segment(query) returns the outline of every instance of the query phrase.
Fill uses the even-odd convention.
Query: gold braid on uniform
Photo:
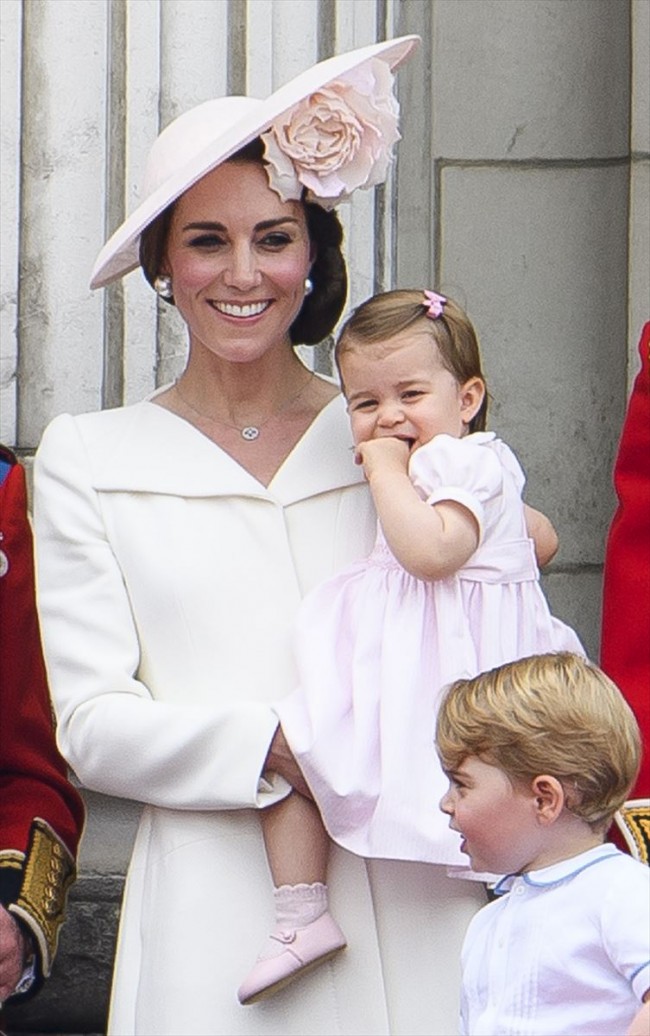
[[[633,856],[646,865],[650,865],[650,799],[628,800],[616,814],[616,821]]]
[[[29,928],[38,944],[44,977],[49,975],[56,950],[60,925],[64,919],[67,893],[76,875],[75,859],[47,821],[37,818],[31,824],[29,843],[23,864],[23,876],[18,897],[8,908],[10,912],[23,921]]]

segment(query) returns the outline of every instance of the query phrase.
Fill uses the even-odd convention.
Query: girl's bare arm
[[[448,501],[433,505],[426,504],[417,493],[407,473],[409,451],[407,443],[394,438],[385,438],[370,441],[359,446],[359,455],[365,470],[384,534],[392,552],[406,571],[418,578],[431,581],[452,575],[468,560],[478,546],[479,532],[476,520],[469,510],[456,502]]]
[[[538,565],[541,569],[550,562],[557,552],[559,544],[558,536],[550,520],[541,512],[528,505],[524,505],[526,523],[528,534],[533,541]]]

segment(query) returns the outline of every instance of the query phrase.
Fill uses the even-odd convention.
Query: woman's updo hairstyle
[[[344,308],[347,295],[347,271],[342,249],[343,229],[336,213],[309,202],[303,201],[309,237],[315,247],[316,255],[309,274],[314,289],[306,298],[289,331],[292,344],[316,345],[324,340],[334,329]],[[140,262],[145,278],[152,287],[162,268],[174,207],[172,203],[141,232],[139,251]],[[259,137],[230,157],[229,162],[246,162],[263,164],[264,145]],[[173,305],[173,296],[163,300]]]
[[[309,236],[316,249],[316,256],[309,275],[313,285],[313,291],[306,297],[299,313],[290,329],[290,337],[293,344],[315,345],[324,340],[334,329],[343,311],[347,295],[347,270],[341,247],[343,236],[343,229],[335,211],[328,211],[316,204],[304,202]]]
[[[164,260],[169,232],[174,209],[174,202],[144,228],[140,235],[139,252],[139,260],[145,277],[150,286],[155,289],[155,280],[160,275]],[[163,301],[169,304],[174,304],[173,296],[169,297],[159,296]]]

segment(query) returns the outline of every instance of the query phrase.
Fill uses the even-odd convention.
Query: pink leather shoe
[[[341,930],[329,912],[326,912],[305,927],[293,929],[280,928],[271,933],[268,944],[258,958],[253,968],[238,990],[237,996],[241,1004],[250,1004],[281,989],[300,975],[331,958],[346,947],[346,940]]]

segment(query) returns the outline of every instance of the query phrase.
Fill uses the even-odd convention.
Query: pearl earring
[[[312,293],[314,285],[310,278],[306,278],[304,282],[304,296],[308,296]]]
[[[154,288],[159,297],[169,300],[173,297],[173,291],[171,277],[167,275],[158,275],[154,281]]]

